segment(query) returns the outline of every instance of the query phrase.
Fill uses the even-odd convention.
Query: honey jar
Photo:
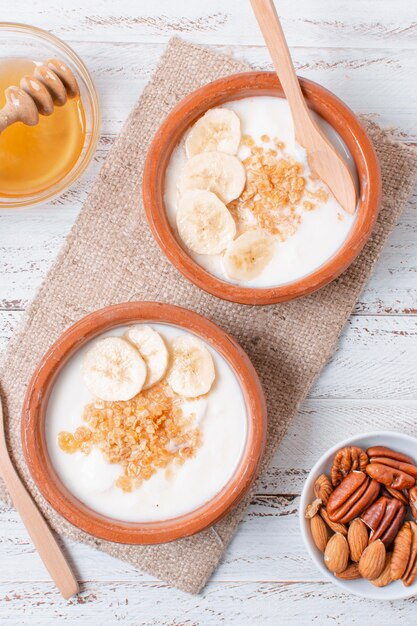
[[[38,70],[47,68],[46,59],[59,59],[76,81],[77,93],[64,98],[63,103],[54,98],[49,111],[44,111],[37,103],[38,112],[31,101],[37,120],[28,122],[18,121],[11,123],[0,132],[0,208],[29,205],[46,200],[62,192],[79,177],[92,157],[99,133],[99,109],[97,93],[91,78],[83,63],[69,47],[51,34],[29,26],[6,24],[0,24],[0,109],[4,109],[10,99],[6,92],[11,86],[17,93],[24,82],[34,77],[34,88],[43,88],[36,79]]]

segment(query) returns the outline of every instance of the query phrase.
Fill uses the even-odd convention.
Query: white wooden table
[[[323,579],[304,550],[298,527],[298,506],[301,487],[311,465],[326,448],[349,435],[365,430],[391,428],[417,434],[417,241],[416,195],[399,223],[341,338],[338,350],[320,378],[287,435],[225,559],[202,595],[195,597],[173,590],[130,566],[85,547],[68,542],[67,547],[82,582],[82,594],[68,603],[62,600],[49,579],[16,513],[8,507],[0,506],[0,626],[74,624],[78,625],[223,624],[362,624],[383,626],[417,622],[414,600],[388,603],[368,602],[343,593]],[[69,42],[88,65],[100,91],[103,113],[102,135],[95,158],[85,177],[62,197],[49,204],[27,210],[0,212],[0,349],[4,347],[61,246],[112,143],[128,113],[144,87],[169,37],[175,35],[231,53],[265,70],[271,66],[247,0],[152,0],[72,0],[20,0],[13,2],[0,0],[0,19],[33,24],[49,30]],[[417,7],[409,0],[297,0],[276,0],[299,73],[326,85],[357,112],[371,112],[380,124],[395,127],[395,135],[403,142],[417,143]]]

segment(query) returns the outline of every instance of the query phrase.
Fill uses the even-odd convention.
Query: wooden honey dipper
[[[66,64],[59,60],[53,58],[47,60],[45,64],[36,67],[33,76],[25,75],[20,81],[20,87],[10,86],[5,91],[6,103],[0,111],[0,133],[12,124],[19,121],[29,126],[33,126],[39,123],[39,114],[46,116],[53,114],[54,106],[62,106],[66,103],[68,98],[73,98],[79,95],[80,91],[75,76]]]

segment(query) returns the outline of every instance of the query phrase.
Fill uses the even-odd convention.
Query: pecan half
[[[389,501],[389,497],[383,496],[377,500],[362,514],[361,518],[364,523],[372,530],[370,531],[375,531],[381,523],[385,514],[386,507]]]
[[[409,489],[415,485],[415,478],[404,472],[398,469],[381,464],[372,462],[366,466],[366,473],[372,478],[383,484],[400,490],[405,489]]]
[[[379,494],[380,490],[380,486],[377,481],[371,480],[368,485],[366,489],[361,496],[348,512],[339,520],[342,523],[347,523],[351,521],[356,517],[360,516],[363,511],[375,501]]]
[[[414,581],[416,577],[417,573],[417,524],[411,520],[410,525],[412,532],[412,538],[411,549],[409,558],[406,569],[402,577],[403,584],[406,586],[410,586]]]
[[[346,476],[331,494],[327,506],[327,511],[331,520],[336,521],[346,513],[349,508],[363,493],[369,482],[367,475],[363,472],[352,472]]]
[[[371,461],[373,463],[380,463],[390,467],[398,469],[408,474],[416,479],[417,477],[417,467],[413,464],[403,462],[395,459],[391,459],[387,457],[378,456],[372,458]]]
[[[369,448],[368,448],[366,452],[370,459],[374,457],[382,456],[386,457],[407,463],[414,464],[414,460],[410,457],[401,453],[395,451],[391,449],[384,446],[374,446]]]
[[[331,481],[334,486],[338,486],[349,473],[356,470],[364,471],[365,468],[369,461],[366,453],[361,448],[354,446],[351,446],[340,449],[335,455],[331,470]]]
[[[347,523],[359,515],[374,502],[378,495],[380,490],[380,486],[375,480],[370,480],[364,472],[358,471],[354,471],[347,475],[339,486],[334,490],[329,499],[327,506],[327,512],[331,521],[336,522]]]
[[[413,536],[412,530],[409,522],[405,522],[395,538],[392,555],[391,570],[393,580],[398,580],[402,578],[407,567],[410,555]]]
[[[391,545],[395,538],[398,533],[400,527],[403,522],[406,515],[406,509],[402,503],[399,503],[400,505],[395,514],[391,523],[385,531],[381,535],[381,539],[385,546]],[[394,500],[396,502],[400,501]],[[371,542],[373,539],[371,537]]]
[[[401,502],[406,506],[409,504],[409,501],[406,494],[402,491],[395,489],[395,488],[384,485],[384,491],[383,493],[397,499]]]
[[[408,493],[409,499],[409,503],[411,510],[412,515],[416,520],[417,518],[417,486],[415,486],[410,489]]]
[[[390,545],[396,536],[403,522],[406,512],[406,508],[399,500],[388,498],[382,495],[371,507],[366,510],[361,519],[371,528],[371,532],[369,541],[370,543],[380,538],[386,547]]]

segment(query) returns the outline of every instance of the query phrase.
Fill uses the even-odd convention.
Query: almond
[[[405,522],[399,531],[394,543],[393,554],[391,564],[391,569],[393,580],[399,580],[404,574],[410,557],[413,535],[410,522]]]
[[[392,576],[391,564],[392,560],[392,553],[387,554],[384,568],[381,574],[375,579],[370,581],[374,585],[378,587],[383,587],[389,585],[394,580]]]
[[[331,494],[333,490],[332,484],[328,476],[322,473],[316,480],[314,486],[314,492],[317,498],[322,500],[323,504],[326,505]]]
[[[339,533],[343,535],[343,536],[347,536],[348,530],[346,525],[339,522],[332,522],[329,517],[327,511],[324,507],[321,507],[319,512],[321,516],[330,529],[337,533]]]
[[[384,568],[386,557],[386,550],[382,541],[378,539],[370,544],[368,546],[361,555],[359,562],[359,571],[362,577],[372,581],[379,577]]]
[[[328,541],[328,531],[326,525],[320,515],[316,514],[315,516],[310,519],[310,525],[312,537],[315,544],[318,549],[322,552],[324,552]]]
[[[332,572],[336,574],[343,572],[347,567],[349,559],[349,547],[346,539],[341,533],[335,533],[330,539],[327,544],[324,554],[324,562],[327,568]]]
[[[352,580],[361,578],[361,576],[359,572],[359,568],[358,563],[350,563],[346,569],[342,572],[335,574],[337,578],[345,580]]]
[[[368,544],[368,532],[366,524],[360,519],[356,517],[351,523],[349,527],[347,538],[349,546],[350,552],[350,556],[351,560],[355,562],[359,562],[361,556]]]

